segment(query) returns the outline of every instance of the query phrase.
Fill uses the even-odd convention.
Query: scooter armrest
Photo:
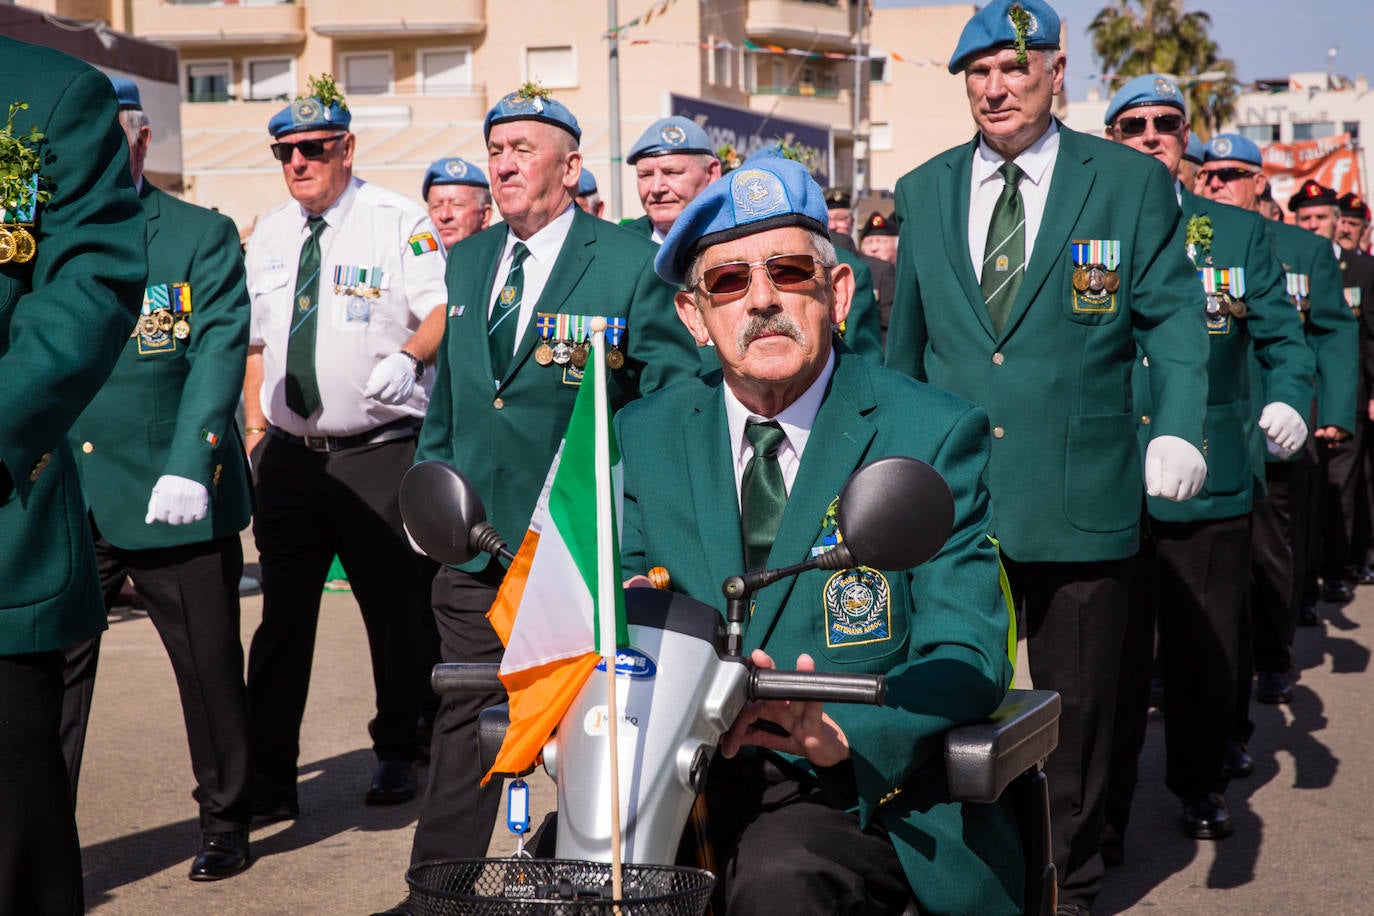
[[[1057,692],[1046,690],[1010,690],[999,706],[986,720],[950,729],[945,738],[945,759],[950,796],[954,801],[989,804],[996,801],[1010,782],[1025,771],[1040,767],[1057,745],[1061,701]]]
[[[479,714],[477,726],[479,765],[484,773],[490,771],[494,765],[510,724],[508,703],[482,709]],[[525,776],[536,768],[532,766],[520,773],[497,773],[496,776]]]

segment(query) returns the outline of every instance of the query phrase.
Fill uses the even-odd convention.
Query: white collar
[[[565,211],[526,239],[520,240],[509,226],[502,258],[510,258],[515,244],[522,241],[533,258],[541,264],[550,263],[556,259],[571,228],[576,208],[575,204],[570,204]]]
[[[799,457],[802,455],[835,367],[836,358],[833,346],[823,370],[807,389],[793,402],[774,417],[762,417],[752,412],[740,402],[728,384],[723,385],[727,422],[732,446],[732,456],[739,457],[746,442],[745,428],[748,421],[763,421],[776,420],[782,428],[789,442]]]
[[[337,229],[346,218],[357,196],[358,189],[362,186],[363,182],[355,177],[351,177],[344,190],[336,200],[319,215],[323,217],[327,226]],[[303,207],[298,204],[298,210],[301,220],[303,230],[311,214]]]
[[[1013,160],[1025,175],[1024,180],[1038,186],[1046,177],[1056,157],[1059,144],[1059,133],[1056,119],[1051,118],[1049,126],[1039,138]],[[998,176],[998,170],[1005,160],[1002,156],[994,151],[980,135],[979,141],[973,163],[973,175],[976,185]]]

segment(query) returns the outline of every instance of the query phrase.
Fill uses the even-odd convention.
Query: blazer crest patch
[[[826,620],[826,647],[835,648],[868,644],[892,639],[890,585],[881,572],[867,567],[858,567],[834,573],[826,583],[823,603]]]

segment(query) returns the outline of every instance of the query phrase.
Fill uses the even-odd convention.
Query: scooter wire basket
[[[406,876],[416,916],[582,916],[701,916],[705,910],[716,878],[711,872],[695,868],[625,863],[622,867],[622,898],[614,901],[610,863],[572,860],[520,858],[483,858],[424,862],[410,868]]]

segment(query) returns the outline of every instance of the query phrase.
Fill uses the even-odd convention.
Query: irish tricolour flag
[[[547,477],[528,530],[487,617],[506,646],[500,676],[509,693],[510,728],[491,772],[519,772],[534,763],[543,746],[601,658],[614,658],[616,647],[627,642],[623,593],[620,585],[619,520],[622,486],[619,454],[612,432],[605,386],[604,342],[595,334],[595,354],[588,360],[568,428]]]

